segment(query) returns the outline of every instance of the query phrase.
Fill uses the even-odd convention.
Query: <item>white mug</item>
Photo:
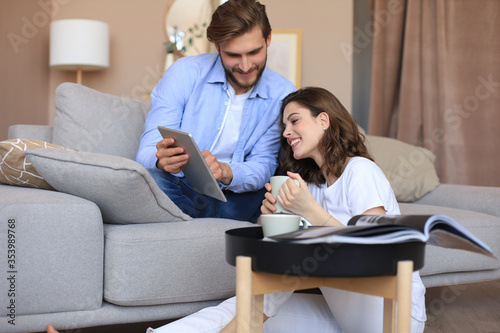
[[[276,235],[295,231],[299,230],[301,217],[299,215],[287,214],[263,214],[260,216],[264,237],[268,237]]]
[[[291,178],[288,176],[274,176],[270,178],[270,182],[272,189],[271,193],[276,199],[277,200],[277,197],[279,193],[279,191],[283,184],[284,183]],[[282,205],[277,201],[274,205],[278,209],[273,213],[277,213],[294,214],[282,207]],[[297,186],[301,186],[298,180],[294,180]]]

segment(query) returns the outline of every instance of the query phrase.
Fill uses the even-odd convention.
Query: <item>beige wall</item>
[[[49,120],[48,109],[48,83],[49,79],[48,54],[49,15],[42,11],[35,0],[12,1],[6,0],[0,0],[0,131],[0,140],[6,139],[8,126],[16,123],[47,124]]]
[[[262,0],[266,7],[273,29],[302,29],[302,75],[301,86],[320,86],[329,90],[336,95],[350,112],[352,103],[352,57],[346,58],[340,47],[343,43],[352,44],[353,18],[353,0]]]
[[[0,107],[1,113],[0,140],[7,139],[7,126],[20,123],[41,124],[52,124],[55,115],[54,90],[59,84],[66,81],[75,81],[77,74],[48,68],[49,21],[44,22],[43,17],[53,20],[68,18],[85,18],[105,21],[110,24],[111,52],[110,67],[102,72],[83,72],[83,84],[97,90],[122,96],[141,98],[143,93],[152,89],[161,76],[165,58],[163,25],[164,13],[171,0],[32,0],[12,1],[0,0],[1,35],[6,37],[10,31],[22,37],[30,30],[22,27],[31,22],[39,32],[28,37],[26,43],[19,44],[17,54],[7,38],[2,38],[0,53]],[[315,85],[321,86],[333,91],[350,111],[351,106],[352,86],[352,72],[351,59],[343,54],[339,45],[352,42],[352,24],[353,0],[260,0],[265,3],[273,29],[302,29],[302,86]],[[52,1],[53,6],[42,6]]]
[[[83,73],[83,84],[94,89],[111,94],[136,98],[140,99],[145,91],[150,91],[161,77],[165,58],[163,24],[164,14],[170,0],[73,0],[66,5],[62,6],[53,20],[73,18],[95,19],[108,23],[110,28],[110,67],[102,71]],[[50,69],[49,91],[54,91],[59,84],[66,81],[75,81],[76,73]],[[49,107],[49,119],[53,119],[55,115],[55,108],[53,104],[53,96],[51,96]]]

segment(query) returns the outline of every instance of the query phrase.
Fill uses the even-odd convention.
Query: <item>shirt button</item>
[[[221,131],[221,128],[218,128],[218,131]]]
[[[228,104],[227,100],[224,104],[227,106]]]

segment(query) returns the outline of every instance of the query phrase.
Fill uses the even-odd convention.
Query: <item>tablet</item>
[[[171,147],[183,147],[185,151],[189,156],[189,160],[182,170],[192,189],[197,192],[217,199],[224,202],[228,202],[218,183],[209,168],[191,134],[184,132],[167,128],[159,125],[158,128],[163,138],[174,138],[175,142]]]

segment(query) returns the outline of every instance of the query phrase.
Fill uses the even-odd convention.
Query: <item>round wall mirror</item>
[[[211,44],[206,37],[206,29],[210,23],[212,14],[216,7],[220,4],[220,0],[171,0],[165,14],[164,23],[165,35],[167,39],[167,53],[173,53],[177,56],[187,56],[210,52],[214,50]]]

